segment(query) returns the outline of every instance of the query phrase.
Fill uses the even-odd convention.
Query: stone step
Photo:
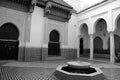
[[[56,57],[52,56],[54,57],[48,57],[45,59],[49,61],[54,60],[65,60],[67,58],[63,57],[58,57],[54,56]]]

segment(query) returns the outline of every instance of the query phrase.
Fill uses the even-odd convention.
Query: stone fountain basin
[[[78,73],[73,73],[62,70],[62,68],[67,66],[69,65],[64,65],[57,67],[55,72],[55,76],[61,80],[105,80],[105,76],[104,76],[102,71],[98,68],[91,66],[90,67],[95,69],[96,71],[92,73],[88,74]]]
[[[90,63],[86,62],[82,62],[76,61],[78,62],[74,61],[69,61],[71,62],[67,62],[67,65],[73,68],[74,68],[80,69],[85,68],[83,69],[88,68],[92,65]]]

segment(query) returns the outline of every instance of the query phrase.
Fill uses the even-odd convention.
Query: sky
[[[63,0],[72,6],[77,12],[79,12],[84,9],[93,5],[102,1],[104,0]]]

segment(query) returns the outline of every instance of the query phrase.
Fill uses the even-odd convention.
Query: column
[[[110,62],[113,63],[115,62],[115,52],[114,39],[114,33],[112,32],[110,32]]]
[[[90,34],[90,60],[93,60],[93,34]]]
[[[44,21],[43,22],[44,26],[42,30],[43,31],[43,35],[41,47],[42,48],[41,51],[41,60],[44,60],[42,61],[46,60],[47,56],[48,58],[48,44],[49,40],[47,40],[46,36],[46,32],[48,25],[48,21],[49,21],[47,17],[44,17]]]
[[[29,44],[30,40],[30,35],[31,27],[31,23],[32,13],[28,12],[26,16],[25,25],[23,33],[24,31],[23,36],[24,34],[24,46],[23,57],[23,61],[30,61],[31,59],[31,55],[29,47],[31,46],[29,46],[30,42]]]

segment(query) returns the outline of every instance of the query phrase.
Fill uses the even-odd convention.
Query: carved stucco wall
[[[48,44],[49,40],[49,36],[51,31],[53,30],[57,30],[59,32],[60,36],[60,41],[61,45],[67,45],[68,43],[68,28],[67,23],[57,21],[48,19],[46,21],[48,22],[45,23],[44,30],[44,38],[43,42],[44,44]]]

